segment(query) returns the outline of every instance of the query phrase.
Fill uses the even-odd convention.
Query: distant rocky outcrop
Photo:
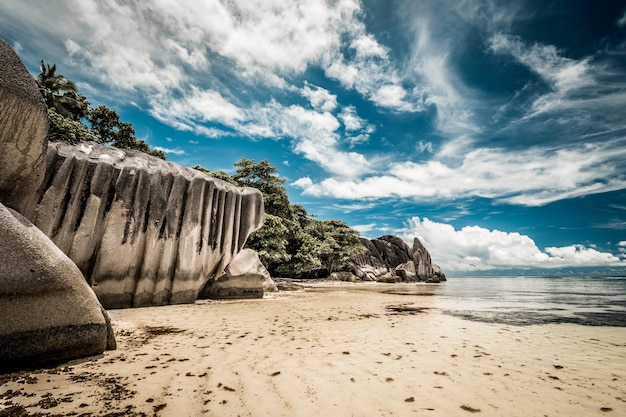
[[[419,281],[439,283],[446,280],[445,274],[437,264],[432,263],[430,255],[419,239],[415,238],[411,249],[401,238],[391,235],[386,235],[372,240],[361,238],[361,241],[367,250],[365,253],[352,257],[348,263],[350,272],[360,279],[366,281],[399,282],[414,282]]]
[[[121,308],[194,302],[207,283],[224,275],[225,268],[242,248],[250,234],[261,227],[264,217],[262,194],[257,189],[236,187],[226,182],[210,177],[199,171],[161,160],[137,151],[123,150],[87,142],[76,145],[58,142],[48,144],[46,178],[28,207],[25,215],[74,261],[106,308]]]
[[[75,264],[29,221],[21,215],[34,197],[44,178],[48,122],[46,107],[35,82],[8,44],[0,38],[0,370],[30,366],[88,355],[100,354],[107,348],[115,348],[115,341],[108,317]]]

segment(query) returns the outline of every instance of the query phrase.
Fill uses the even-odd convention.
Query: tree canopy
[[[273,276],[308,277],[326,276],[345,267],[345,263],[352,255],[364,252],[365,248],[360,242],[358,232],[340,220],[318,220],[308,213],[304,207],[290,203],[284,184],[285,180],[277,175],[278,169],[265,160],[258,162],[246,158],[242,158],[233,165],[238,168],[232,177],[222,171],[212,172],[198,165],[195,168],[217,178],[226,180],[236,185],[257,188],[263,193],[266,217],[264,226],[250,237],[245,246],[257,251],[262,261]]]
[[[138,150],[165,160],[165,154],[161,151],[151,148],[145,141],[137,139],[131,123],[121,121],[117,112],[102,105],[95,108],[90,108],[90,104],[86,97],[78,93],[76,84],[62,75],[57,73],[56,65],[45,64],[43,59],[40,64],[40,72],[36,79],[40,91],[48,108],[50,122],[49,133],[49,139],[53,141],[64,141],[74,144],[84,141],[95,141],[102,144],[109,144],[117,148]],[[88,125],[83,122],[84,119]]]

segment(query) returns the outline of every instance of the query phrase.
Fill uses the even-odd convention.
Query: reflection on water
[[[442,284],[393,284],[386,286],[370,286],[363,289],[417,297],[434,296],[435,306],[448,314],[471,320],[521,325],[552,323],[574,323],[586,325],[615,326],[626,327],[626,277],[469,277],[467,278],[453,278]]]

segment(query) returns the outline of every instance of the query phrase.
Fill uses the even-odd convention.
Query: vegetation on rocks
[[[250,237],[245,247],[255,250],[272,276],[309,277],[324,277],[335,271],[342,270],[351,256],[365,252],[365,247],[359,242],[359,233],[340,220],[319,220],[308,214],[304,207],[290,203],[284,184],[285,180],[277,175],[278,169],[265,160],[258,163],[244,157],[235,163],[236,171],[232,176],[223,171],[212,171],[200,166],[192,167],[206,174],[238,186],[257,188],[262,192],[266,216],[264,226]],[[134,149],[166,160],[164,152],[153,149],[145,142],[136,138],[132,124],[121,120],[117,112],[103,105],[92,108],[86,97],[79,93],[75,83],[58,73],[55,65],[45,64],[42,59],[40,66],[41,71],[36,79],[40,91],[47,105],[50,124],[48,138],[52,141],[63,141],[75,144],[85,141],[93,141],[123,149]]]
[[[117,148],[138,150],[162,159],[166,159],[165,153],[152,148],[144,141],[136,138],[134,130],[131,123],[121,121],[117,112],[102,105],[95,108],[90,108],[90,103],[84,95],[78,93],[76,84],[62,75],[57,73],[56,65],[45,64],[43,59],[40,64],[40,72],[36,79],[40,91],[48,108],[48,113],[50,122],[49,131],[49,141],[64,141],[74,144],[84,141],[93,141],[103,144],[108,144]]]
[[[200,166],[193,167],[210,175],[237,185],[257,188],[263,193],[266,216],[264,226],[250,237],[246,246],[257,251],[261,260],[272,275],[276,277],[286,276],[293,277],[324,277],[335,271],[342,270],[349,258],[366,250],[359,240],[359,232],[351,228],[344,222],[337,220],[319,220],[308,214],[305,208],[299,205],[290,203],[284,184],[285,180],[277,175],[278,169],[265,160],[258,162],[246,158],[242,158],[234,164],[237,169],[232,176],[222,171],[212,172]]]

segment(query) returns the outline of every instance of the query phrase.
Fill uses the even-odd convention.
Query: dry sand
[[[317,288],[273,294],[261,300],[227,301],[110,311],[118,342],[118,350],[47,370],[0,376],[0,415],[147,416],[376,416],[567,416],[626,415],[626,328],[591,327],[569,324],[518,326],[473,322],[443,314],[438,297],[413,297],[361,291],[356,287]]]

